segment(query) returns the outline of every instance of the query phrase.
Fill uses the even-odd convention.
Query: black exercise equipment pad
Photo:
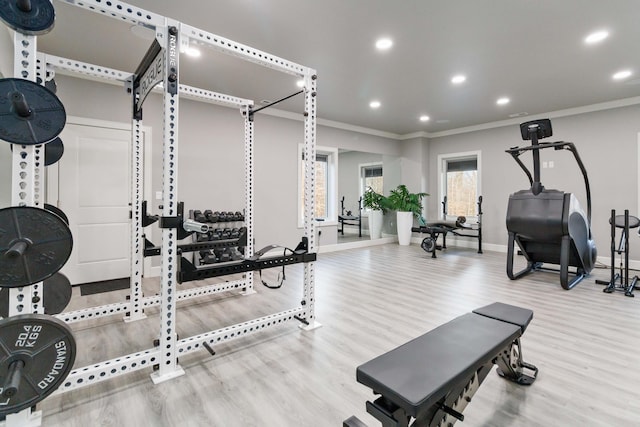
[[[480,366],[490,362],[503,350],[522,334],[522,326],[494,319],[475,313],[467,313],[417,338],[362,365],[357,368],[357,380],[400,407],[409,415],[415,417],[442,399],[453,387],[469,380]]]

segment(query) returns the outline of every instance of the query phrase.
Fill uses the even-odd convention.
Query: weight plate
[[[21,33],[29,35],[37,35],[44,34],[50,31],[53,27],[55,19],[55,10],[50,0],[33,0],[29,1],[11,0],[0,0],[0,19],[13,29]],[[26,6],[30,3],[30,9]]]
[[[62,140],[58,137],[45,144],[45,166],[49,166],[58,162],[61,158],[64,152],[64,146]],[[11,151],[13,151],[13,143],[11,146]]]
[[[47,143],[59,135],[66,123],[66,112],[62,103],[54,93],[42,86],[26,79],[9,78],[0,80],[0,138],[10,143],[22,145],[35,145]],[[23,96],[27,109],[19,100]]]
[[[73,244],[72,236],[68,227],[62,219],[56,215],[45,210],[31,207],[11,207],[0,210],[0,287],[18,287],[40,282],[50,277],[62,268],[70,256]]]
[[[12,363],[16,361],[24,362],[16,393],[10,397],[6,397],[0,391],[0,415],[15,413],[33,406],[45,398],[59,387],[72,369],[76,354],[76,345],[72,332],[64,322],[50,316],[38,314],[24,314],[0,320],[0,387],[4,388],[7,384],[7,374]]]
[[[67,277],[59,272],[43,282],[42,290],[44,299],[44,313],[51,315],[59,314],[67,307],[71,299],[72,293],[72,287]],[[9,288],[0,288],[0,316],[5,317],[9,317]]]
[[[68,218],[64,212],[56,206],[45,203],[44,205],[44,209],[50,212],[55,214],[63,220],[66,224],[67,225],[69,225],[69,221]]]
[[[45,166],[49,166],[59,161],[63,155],[64,151],[64,146],[62,141],[58,136],[44,146],[45,150]]]
[[[57,85],[55,81],[55,79],[53,79],[45,81],[45,87],[55,94],[56,92],[57,94]]]
[[[434,251],[436,246],[434,239],[430,237],[424,238],[421,244],[422,249],[427,252],[430,253]]]

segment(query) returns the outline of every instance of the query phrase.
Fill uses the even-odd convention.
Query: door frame
[[[142,126],[142,131],[144,135],[144,171],[143,178],[144,182],[143,189],[143,200],[151,201],[152,189],[152,128],[149,126]],[[121,130],[132,131],[132,124],[112,121],[74,116],[67,116],[66,124]],[[46,197],[47,203],[57,206],[59,194],[59,165],[56,163],[46,167]],[[143,270],[143,276],[150,277],[159,275],[159,269],[152,266],[152,257],[144,257]]]

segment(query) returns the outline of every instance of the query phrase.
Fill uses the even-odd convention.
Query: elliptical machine
[[[531,145],[526,147],[515,147],[505,151],[512,156],[528,177],[531,188],[514,193],[509,198],[506,221],[509,239],[508,243],[507,274],[510,279],[515,280],[526,274],[536,270],[547,270],[543,265],[547,263],[559,265],[560,281],[561,287],[569,291],[594,269],[597,252],[591,233],[591,199],[589,182],[586,170],[573,143],[560,141],[539,143],[538,140],[552,136],[552,127],[549,119],[541,119],[520,124],[522,140],[531,140]],[[571,151],[583,175],[587,199],[587,215],[582,209],[574,194],[556,190],[545,189],[540,180],[540,159],[539,150],[548,148]],[[517,273],[513,273],[514,250],[516,242],[527,262],[527,267]],[[533,155],[533,175],[518,157],[529,150]],[[569,267],[576,267],[573,277],[569,278]]]

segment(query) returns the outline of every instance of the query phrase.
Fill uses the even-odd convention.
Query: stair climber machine
[[[506,221],[508,236],[507,276],[513,281],[530,272],[540,270],[548,270],[542,264],[552,264],[559,265],[560,283],[565,290],[573,289],[594,267],[597,253],[591,230],[591,201],[590,188],[587,173],[574,144],[570,142],[539,142],[539,140],[553,135],[550,119],[541,119],[520,124],[522,139],[531,141],[531,146],[517,147],[506,150],[524,171],[531,185],[530,189],[519,191],[509,196]],[[545,189],[540,180],[540,150],[548,148],[571,151],[583,175],[586,190],[587,204],[586,216],[574,194],[558,190]],[[527,263],[527,267],[517,273],[513,273],[514,249],[516,242]],[[533,155],[533,175],[520,159],[520,155],[530,151]],[[575,268],[570,278],[569,266]]]

